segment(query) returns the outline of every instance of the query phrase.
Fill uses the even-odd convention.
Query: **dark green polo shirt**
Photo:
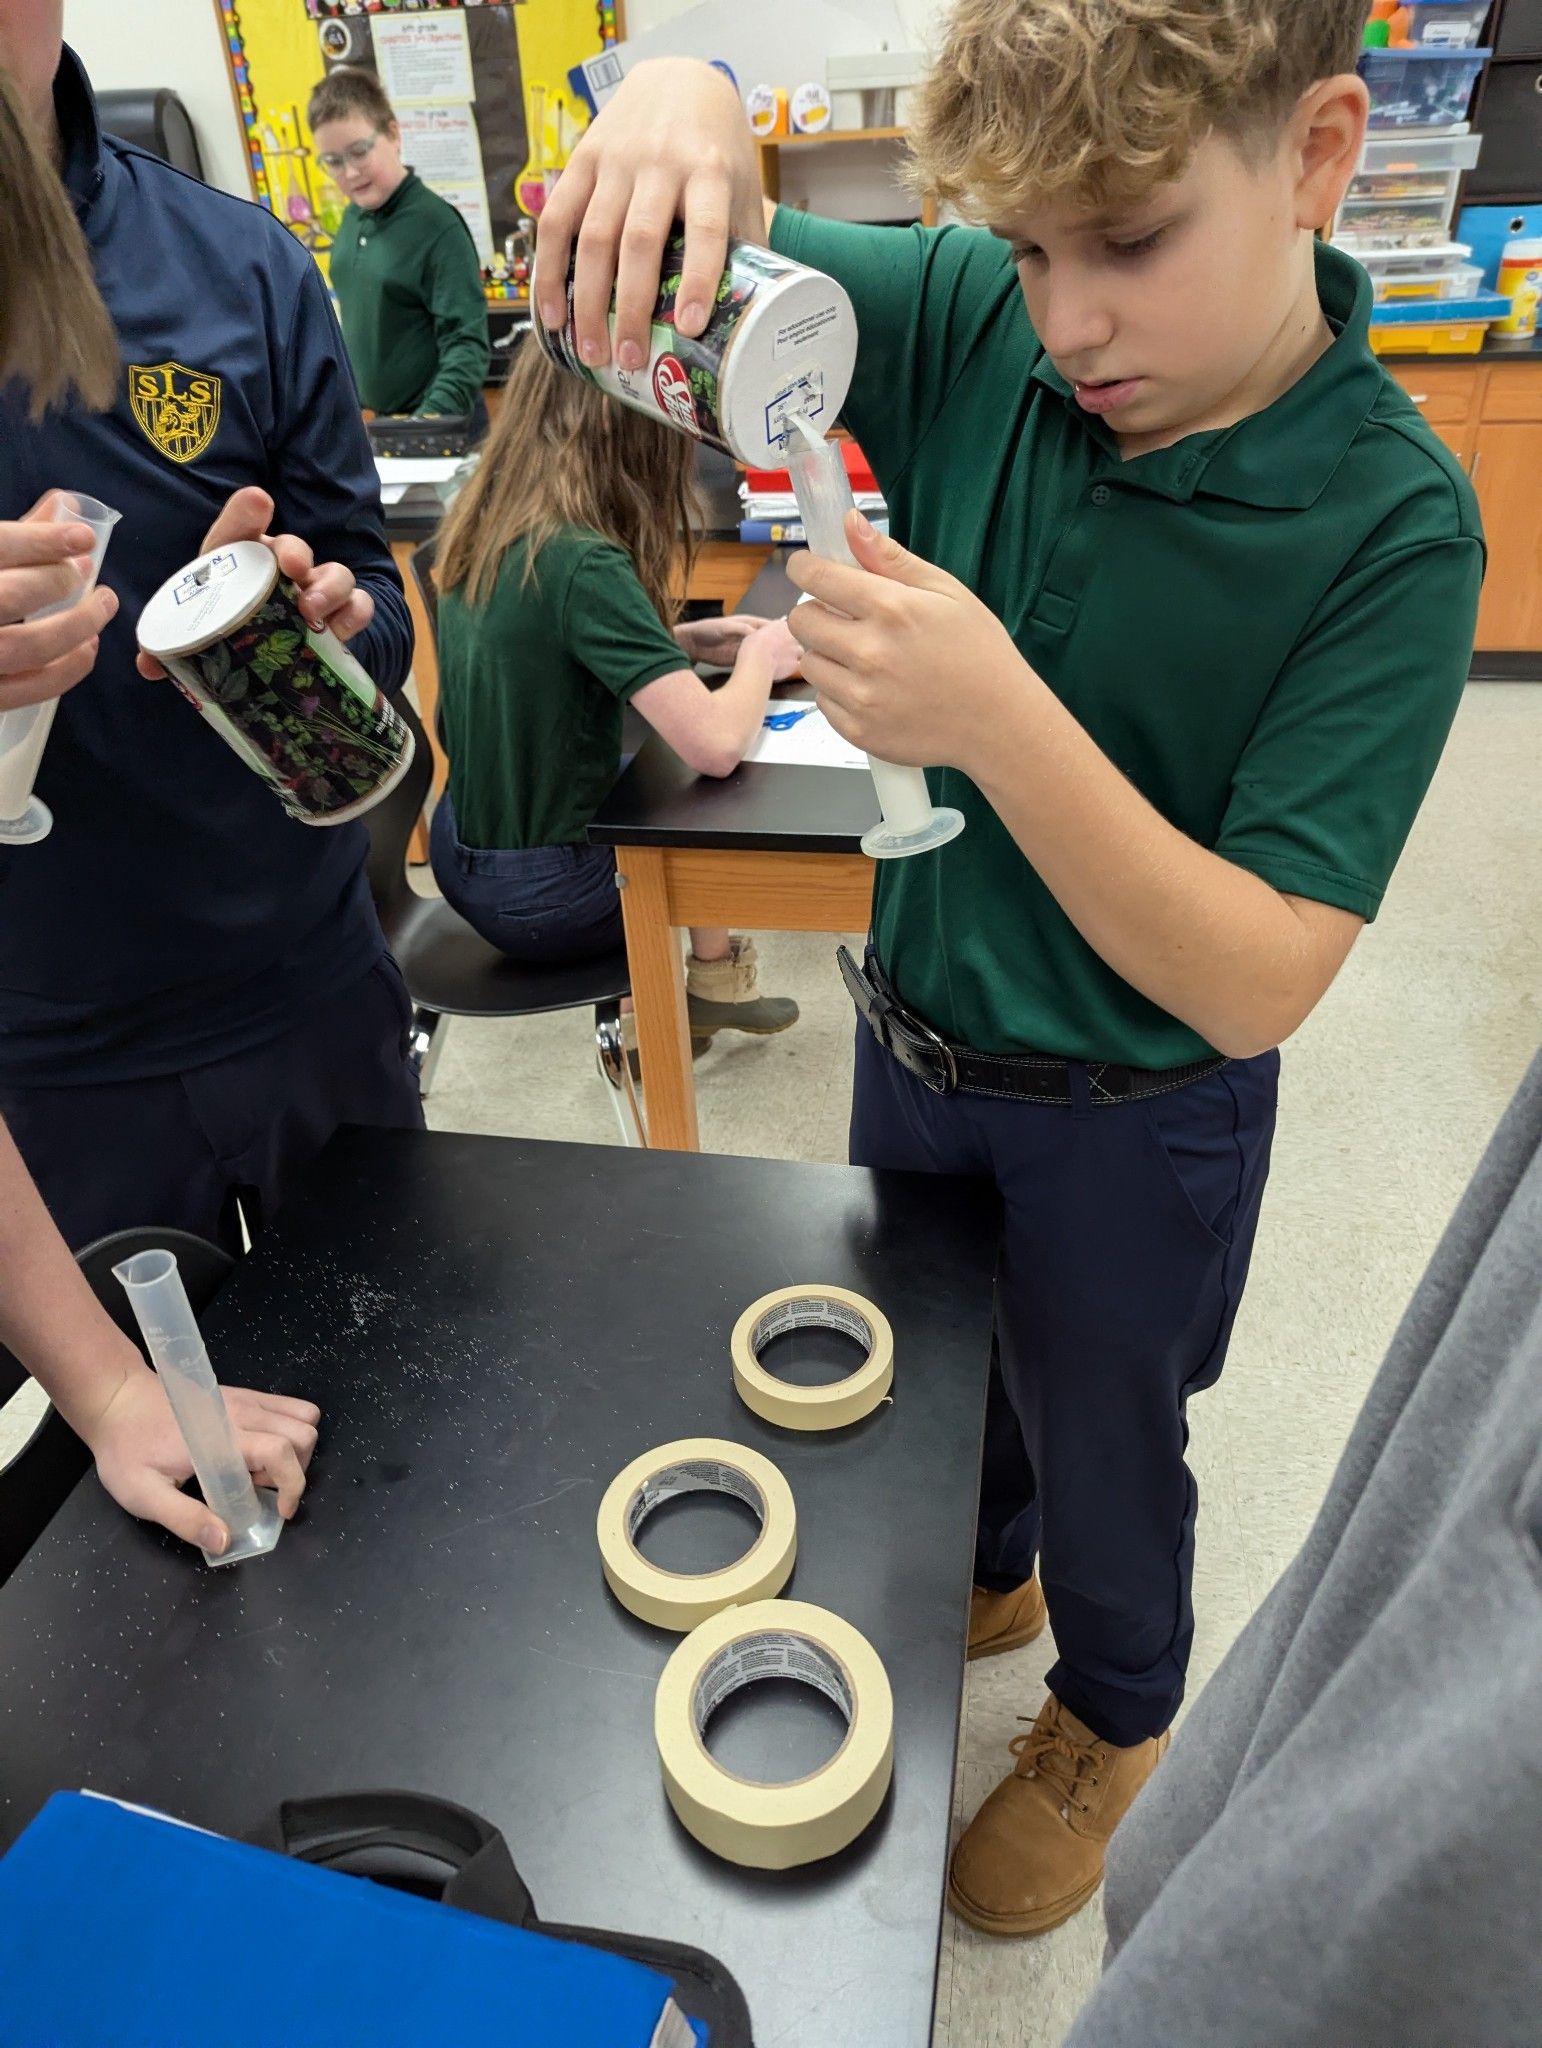
[[[1007,246],[981,229],[874,229],[826,222],[780,209],[771,239],[781,253],[838,277],[854,298],[862,346],[845,418],[873,464],[903,544],[962,580],[1004,622],[1021,652],[1125,776],[1182,832],[1279,889],[1373,917],[1444,745],[1467,675],[1484,556],[1477,507],[1468,479],[1368,349],[1371,286],[1362,268],[1326,245],[1317,251],[1318,292],[1337,339],[1306,375],[1261,414],[1124,462],[1107,426],[1082,412],[1031,328]],[[931,771],[933,797],[964,811],[967,831],[942,851],[877,866],[874,927],[881,958],[905,1001],[945,1035],[989,1052],[1030,1049],[1160,1068],[1207,1052],[1197,1033],[1127,985],[1083,940],[976,787],[956,771]]]
[[[337,230],[330,257],[330,279],[337,299],[345,341],[363,405],[377,413],[467,414],[473,410],[486,375],[490,352],[486,308],[477,252],[466,224],[456,209],[410,172],[386,204],[371,212],[350,203]]]
[[[622,706],[647,683],[689,666],[687,658],[655,612],[625,551],[591,531],[569,527],[542,547],[532,580],[524,580],[526,549],[521,541],[506,553],[491,595],[473,607],[459,590],[444,593],[437,608],[441,730],[450,763],[449,784],[460,841],[478,850],[578,843],[616,776],[621,757]]]

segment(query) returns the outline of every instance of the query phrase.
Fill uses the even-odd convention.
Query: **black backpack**
[[[467,1809],[423,1794],[379,1790],[284,1802],[244,1837],[251,1845],[366,1879],[529,1931],[605,1950],[638,1962],[673,1981],[675,2002],[686,2016],[708,2026],[711,2048],[754,2048],[748,2008],[741,1989],[727,1970],[705,1952],[680,1944],[543,1920],[499,1830]]]

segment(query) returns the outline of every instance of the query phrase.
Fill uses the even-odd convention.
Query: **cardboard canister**
[[[264,779],[290,815],[306,825],[331,826],[358,817],[394,789],[413,759],[413,737],[382,691],[330,630],[307,625],[294,583],[280,573],[273,551],[261,542],[242,540],[207,553],[166,581],[141,612],[136,630],[140,648],[163,665],[183,695],[253,771]]]
[[[837,281],[750,243],[732,243],[706,327],[698,338],[682,337],[675,328],[676,299],[682,280],[685,236],[677,231],[666,246],[660,293],[653,310],[649,359],[638,371],[623,371],[614,360],[598,369],[582,363],[578,349],[569,276],[567,318],[559,330],[536,323],[538,342],[555,363],[594,383],[611,396],[758,468],[784,466],[790,418],[800,413],[823,434],[832,426],[849,390],[856,363],[857,327],[851,299]],[[609,325],[614,342],[614,304]]]

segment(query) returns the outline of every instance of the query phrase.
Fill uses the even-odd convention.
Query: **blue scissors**
[[[763,722],[766,728],[773,731],[784,731],[789,729],[810,713],[815,707],[811,704],[804,704],[772,713],[767,713]]]

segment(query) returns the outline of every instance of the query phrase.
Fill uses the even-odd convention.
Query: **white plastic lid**
[[[1527,262],[1542,259],[1542,238],[1533,237],[1507,241],[1501,249],[1500,263]]]
[[[166,581],[143,608],[136,625],[139,646],[157,659],[194,653],[237,627],[268,595],[277,579],[278,566],[272,550],[259,541],[240,541],[202,555]]]

